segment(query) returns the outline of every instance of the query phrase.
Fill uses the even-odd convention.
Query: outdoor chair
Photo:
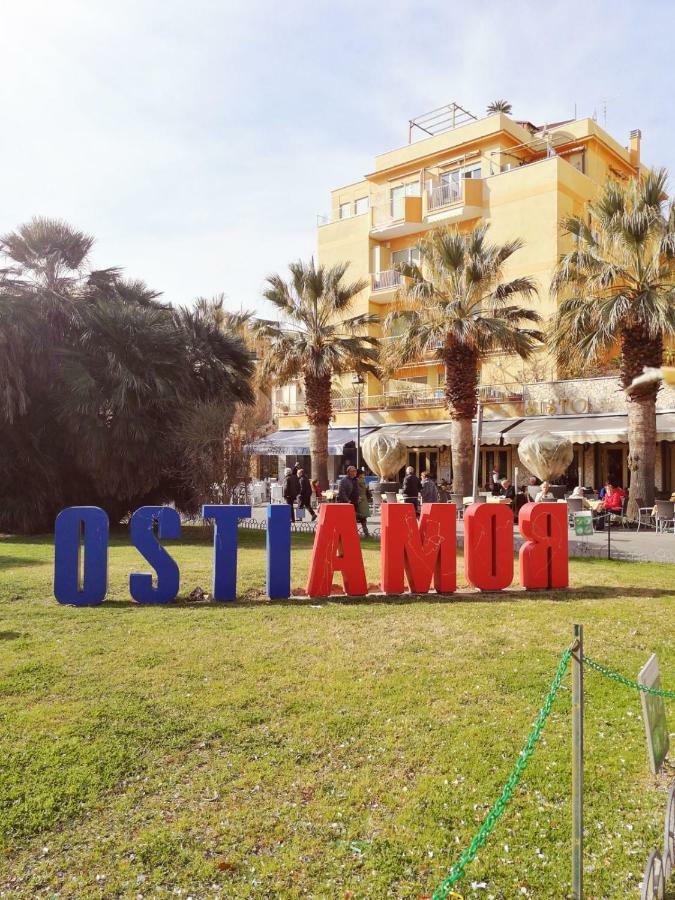
[[[568,509],[568,523],[570,527],[574,527],[574,515],[579,512],[583,511],[584,507],[582,497],[568,497],[566,501]]]
[[[670,527],[675,531],[675,502],[666,500],[655,500],[655,523],[657,532],[663,532],[668,531]]]
[[[638,513],[637,530],[638,532],[643,524],[647,527],[654,527],[655,523],[654,511],[653,507],[648,507],[644,505],[644,498],[637,498],[638,508]]]

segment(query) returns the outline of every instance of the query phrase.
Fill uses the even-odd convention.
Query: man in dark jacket
[[[420,481],[411,465],[406,468],[406,473],[403,481],[402,490],[405,502],[412,504],[414,506],[416,515],[419,516],[419,504],[418,499],[421,485]]]
[[[354,507],[356,514],[358,515],[359,492],[357,478],[357,470],[355,466],[349,466],[346,475],[340,480],[337,500],[341,503],[351,503]]]
[[[298,507],[306,509],[313,522],[317,517],[311,505],[312,493],[312,485],[310,480],[301,467],[297,472],[299,481],[299,496]]]
[[[283,495],[285,502],[291,507],[291,522],[295,522],[294,504],[300,492],[300,487],[298,478],[290,468],[285,468],[284,479]]]

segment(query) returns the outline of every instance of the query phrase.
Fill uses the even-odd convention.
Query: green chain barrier
[[[465,867],[474,860],[479,850],[483,847],[501,815],[505,810],[526,767],[551,711],[553,703],[560,687],[562,679],[572,654],[572,648],[568,648],[562,655],[559,665],[545,701],[533,726],[527,741],[500,795],[493,805],[476,835],[457,861],[452,867],[449,874],[435,890],[432,900],[449,900],[452,886],[463,877]]]
[[[582,661],[591,668],[610,679],[630,688],[652,695],[666,698],[675,699],[675,691],[655,688],[633,681],[593,660],[585,655]]]

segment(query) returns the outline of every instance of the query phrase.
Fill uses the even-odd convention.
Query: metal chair
[[[666,532],[671,526],[675,532],[675,502],[666,500],[655,500],[655,523],[657,532]]]
[[[568,497],[566,501],[568,510],[568,523],[570,527],[574,527],[574,517],[575,513],[581,512],[584,508],[582,497]]]
[[[629,497],[627,493],[622,502],[621,512],[619,513],[609,511],[609,519],[610,525],[619,523],[624,529],[629,524],[627,516],[627,510],[629,499]]]
[[[654,511],[653,507],[644,506],[644,498],[637,498],[638,510],[637,530],[638,532],[643,524],[647,527],[654,527],[655,522]]]

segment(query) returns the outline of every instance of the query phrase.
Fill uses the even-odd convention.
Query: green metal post
[[[573,824],[572,869],[572,900],[583,900],[583,737],[584,715],[583,666],[583,626],[576,624],[574,628],[575,643],[572,658],[572,809]]]

